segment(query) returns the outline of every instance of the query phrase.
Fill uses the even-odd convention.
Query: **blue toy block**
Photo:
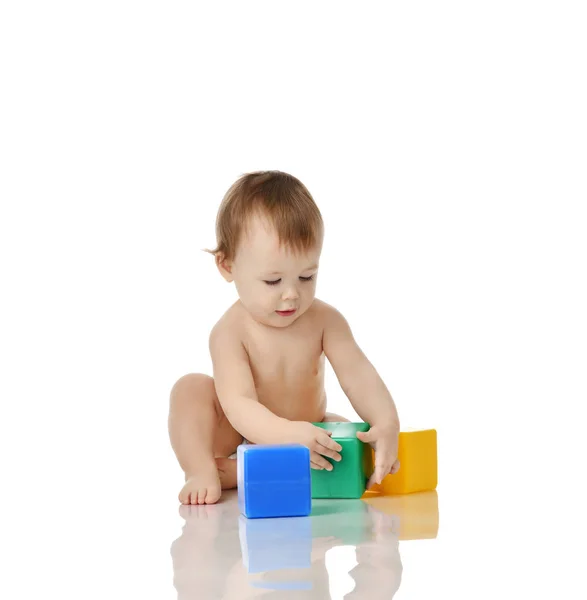
[[[240,512],[248,518],[307,516],[311,513],[311,488],[310,453],[308,448],[300,444],[240,444],[237,449],[237,465],[238,503]]]

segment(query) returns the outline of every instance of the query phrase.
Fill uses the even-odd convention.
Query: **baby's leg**
[[[326,412],[324,417],[321,422],[349,422],[349,420],[337,414],[333,413]]]
[[[173,387],[170,394],[169,433],[172,447],[185,474],[185,484],[179,495],[181,504],[211,504],[217,502],[220,497],[221,489],[236,487],[236,461],[225,458],[231,454],[242,441],[242,437],[231,425],[224,414],[218,401],[212,377],[202,374],[189,374],[180,378]]]

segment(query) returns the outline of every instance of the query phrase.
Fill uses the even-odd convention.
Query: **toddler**
[[[361,441],[370,443],[376,452],[375,470],[367,485],[381,482],[384,476],[399,469],[397,458],[399,419],[394,401],[380,376],[354,340],[347,321],[337,309],[314,297],[325,227],[320,212],[306,187],[295,177],[279,171],[260,171],[243,175],[230,188],[223,198],[216,220],[217,248],[207,251],[214,255],[217,268],[226,281],[235,284],[239,298],[214,325],[209,336],[209,347],[213,368],[213,377],[198,373],[185,374],[174,385],[170,393],[169,430],[171,444],[185,476],[185,484],[179,494],[181,504],[212,504],[219,500],[222,490],[236,487],[236,461],[231,457],[239,444],[301,443],[310,449],[311,468],[333,470],[325,456],[339,462],[341,448],[328,431],[316,426],[312,422],[346,421],[341,416],[326,412],[327,398],[324,386],[324,358],[328,359],[345,394],[360,417],[371,425],[369,432],[356,433]]]

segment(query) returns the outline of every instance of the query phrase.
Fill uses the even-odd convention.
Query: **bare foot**
[[[196,473],[186,477],[186,482],[179,494],[179,499],[182,504],[211,504],[215,503],[219,500],[221,493],[221,484],[218,470],[215,464],[211,462]]]
[[[180,502],[185,505],[208,504],[214,504],[220,499],[221,493],[221,489],[231,489],[237,487],[237,463],[236,459],[223,458],[215,458],[216,466],[211,464],[197,473],[187,477],[186,482],[179,495]]]

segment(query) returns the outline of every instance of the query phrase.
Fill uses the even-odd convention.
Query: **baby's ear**
[[[232,269],[232,262],[227,260],[222,252],[218,252],[215,257],[216,264],[221,274],[227,282],[233,282]]]

